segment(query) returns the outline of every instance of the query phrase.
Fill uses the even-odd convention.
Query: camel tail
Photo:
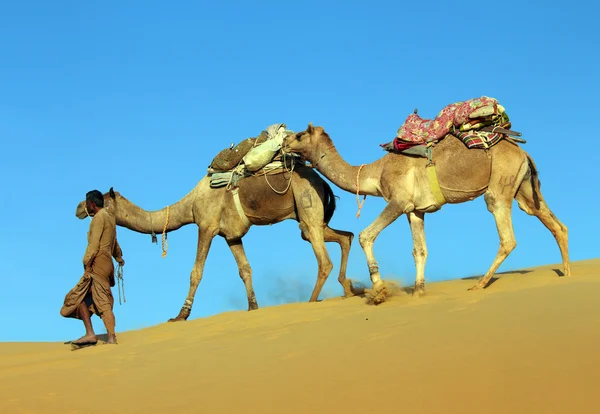
[[[325,192],[324,213],[324,224],[328,224],[332,217],[336,208],[336,202],[334,193],[330,186],[327,182],[323,181],[324,188]]]
[[[530,177],[532,188],[534,203],[536,209],[540,209],[541,180],[540,182],[539,178],[539,174],[534,162],[532,158],[527,153],[527,157],[530,171]]]

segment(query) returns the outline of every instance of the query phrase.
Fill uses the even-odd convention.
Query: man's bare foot
[[[107,339],[106,344],[117,344],[117,339],[115,334],[108,334],[108,338]]]
[[[95,334],[87,334],[76,340],[72,341],[73,344],[78,344],[93,343],[97,343],[97,338]]]

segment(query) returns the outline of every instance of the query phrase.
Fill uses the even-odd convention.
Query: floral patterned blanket
[[[380,145],[388,150],[393,149],[401,151],[414,146],[438,141],[450,133],[472,138],[475,131],[485,126],[494,125],[508,122],[508,118],[503,107],[493,98],[484,96],[454,103],[444,107],[434,119],[423,119],[416,112],[408,116],[397,132],[396,136],[392,142]]]

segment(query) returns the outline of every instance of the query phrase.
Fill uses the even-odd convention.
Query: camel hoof
[[[175,317],[177,318],[171,318],[167,321],[169,322],[173,322],[186,321],[187,319],[187,318],[180,316]]]
[[[353,288],[352,284],[348,284],[350,285],[344,285],[343,291],[344,289],[344,293],[343,297],[345,298],[349,298],[355,296],[356,294],[354,287]]]
[[[425,296],[425,288],[423,287],[419,287],[421,288],[415,288],[413,292],[413,297],[416,298],[420,298],[424,296]]]
[[[251,311],[256,310],[260,307],[255,303],[251,303],[253,304],[249,304],[248,309],[248,311]]]
[[[347,285],[345,284],[343,285],[344,291],[344,297],[348,298],[356,296],[363,295],[367,292],[365,288],[360,282],[356,283],[352,283],[351,281],[346,281]]]
[[[386,301],[388,297],[389,294],[387,286],[386,286],[381,282],[374,286],[370,295],[370,300],[372,304],[378,305]]]
[[[482,286],[478,284],[477,284],[473,286],[469,288],[468,287],[468,291],[478,290],[483,289],[483,286]]]

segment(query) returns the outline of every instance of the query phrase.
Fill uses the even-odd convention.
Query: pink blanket
[[[483,96],[482,97],[454,103],[447,106],[442,109],[435,119],[424,119],[416,114],[412,114],[407,117],[404,123],[397,132],[397,136],[394,140],[394,145],[397,149],[401,149],[415,145],[439,140],[450,132],[453,126],[458,128],[462,125],[476,119],[484,118],[488,119],[493,115],[499,115],[503,110],[496,99]]]

